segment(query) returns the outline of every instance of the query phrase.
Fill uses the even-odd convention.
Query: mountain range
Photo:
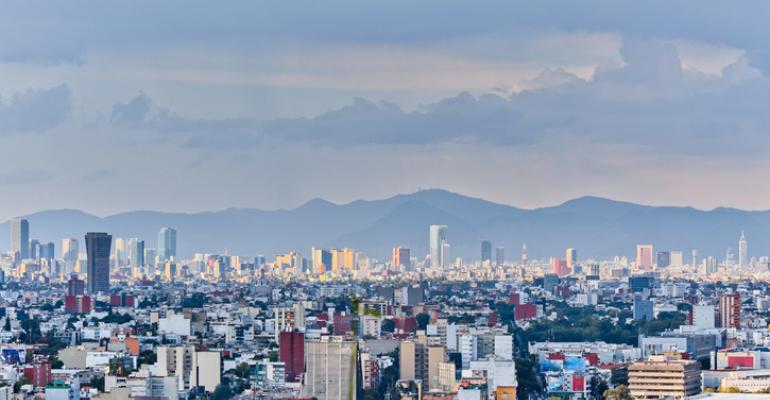
[[[507,259],[519,259],[522,244],[527,243],[530,259],[564,255],[564,248],[577,247],[579,258],[604,258],[619,255],[633,257],[636,243],[653,243],[656,250],[682,250],[687,256],[692,249],[698,249],[701,256],[712,255],[722,259],[728,246],[737,254],[737,242],[742,230],[747,234],[750,256],[770,254],[770,211],[746,211],[730,208],[718,208],[707,211],[686,207],[665,207],[649,206],[594,197],[581,197],[556,206],[531,209],[517,208],[443,190],[433,189],[371,201],[360,200],[345,204],[336,204],[320,199],[314,199],[295,209],[266,211],[257,209],[233,208],[212,212],[182,213],[135,211],[100,217],[76,210],[48,210],[26,216],[30,223],[30,236],[43,242],[54,241],[59,254],[62,237],[82,238],[87,231],[105,231],[117,236],[145,238],[147,248],[155,248],[158,229],[166,225],[177,228],[179,256],[186,257],[197,251],[254,256],[260,253],[270,258],[279,253],[294,250],[309,256],[310,247],[350,247],[379,258],[388,258],[392,247],[399,245],[411,248],[413,255],[422,258],[428,251],[428,225],[433,224],[447,225],[452,255],[474,260],[480,258],[480,240],[491,240],[494,246],[504,246]],[[0,229],[0,249],[10,248],[10,221],[5,221]]]

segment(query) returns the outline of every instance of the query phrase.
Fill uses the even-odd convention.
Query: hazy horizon
[[[105,214],[96,213],[83,208],[75,208],[55,207],[38,210],[24,214],[9,216],[4,218],[0,217],[0,221],[7,221],[14,218],[54,211],[76,211],[102,218],[134,212],[154,212],[172,214],[195,214],[225,211],[231,209],[244,209],[271,212],[276,211],[289,211],[298,209],[314,201],[320,200],[339,206],[343,206],[360,201],[372,202],[386,200],[398,196],[414,194],[425,191],[440,191],[505,206],[526,210],[534,210],[544,208],[557,207],[569,202],[586,198],[596,198],[613,202],[626,203],[648,207],[661,207],[692,208],[699,211],[707,212],[722,208],[751,212],[757,212],[770,211],[770,207],[763,209],[747,209],[724,205],[708,208],[701,208],[686,204],[653,204],[587,194],[570,198],[550,204],[526,207],[494,200],[441,188],[421,188],[421,189],[409,192],[394,193],[388,196],[375,198],[359,198],[346,201],[331,201],[322,197],[313,197],[292,206],[273,208],[245,207],[225,207],[214,209],[204,209],[187,211],[156,209],[127,209]]]

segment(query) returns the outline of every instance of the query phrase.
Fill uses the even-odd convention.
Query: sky
[[[530,208],[556,204],[585,194],[649,204],[770,209],[770,27],[766,22],[770,2],[668,1],[368,1],[88,1],[3,1],[0,30],[0,219],[53,208],[75,208],[102,215],[137,209],[188,212],[236,207],[292,208],[317,197],[340,203],[437,187],[506,204]]]

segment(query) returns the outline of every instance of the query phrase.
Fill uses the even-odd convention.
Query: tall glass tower
[[[21,260],[30,258],[29,222],[25,219],[21,218],[14,218],[11,225],[11,233],[12,251],[18,254],[18,255]]]
[[[442,259],[442,249],[445,244],[447,244],[447,231],[448,227],[445,225],[430,225],[429,230],[429,243],[431,263],[431,268],[443,268],[445,260]]]
[[[165,260],[169,260],[172,258],[176,258],[177,253],[176,242],[176,237],[177,233],[176,229],[168,227],[163,227],[158,234],[158,256],[161,261]]]
[[[110,272],[110,256],[112,236],[106,233],[88,232],[85,237],[85,241],[87,254],[87,287],[88,293],[92,295],[101,292],[105,293],[109,292],[110,286],[109,276]]]

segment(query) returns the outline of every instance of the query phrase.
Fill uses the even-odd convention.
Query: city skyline
[[[244,400],[248,399],[387,400],[770,400],[770,103],[770,2],[595,0],[390,0],[382,3],[353,0],[210,1],[198,0],[0,0],[0,335],[0,400]]]

